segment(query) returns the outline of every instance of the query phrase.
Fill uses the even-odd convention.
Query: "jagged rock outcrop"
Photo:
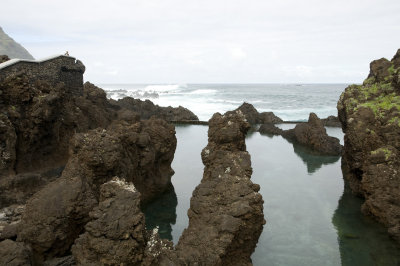
[[[110,101],[123,108],[130,110],[139,114],[142,119],[148,119],[153,116],[163,119],[167,121],[199,121],[198,117],[188,109],[181,106],[174,108],[170,106],[168,107],[161,107],[153,103],[149,100],[142,101],[142,100],[129,97],[124,98],[117,101],[112,100]]]
[[[45,184],[59,177],[64,165],[68,159],[68,149],[69,141],[76,132],[82,132],[99,127],[107,127],[117,116],[115,109],[107,100],[104,91],[89,83],[81,86],[81,97],[69,90],[68,84],[60,83],[55,88],[45,81],[30,82],[27,76],[22,74],[8,76],[0,85],[0,134],[1,143],[0,148],[0,207],[15,203],[22,203]]]
[[[290,141],[298,143],[310,149],[310,151],[323,155],[341,155],[342,147],[340,143],[339,139],[327,135],[326,130],[323,125],[322,122],[315,113],[310,113],[308,123],[300,123],[296,125],[294,129],[286,130],[283,132],[282,136]]]
[[[0,243],[0,265],[15,266],[22,266],[33,265],[31,261],[32,253],[31,255],[31,250],[24,243],[16,242],[8,239],[1,242]]]
[[[245,116],[238,111],[222,115],[217,113],[209,120],[209,142],[202,152],[202,159],[205,166],[203,178],[200,185],[194,190],[189,211],[189,226],[184,231],[176,247],[176,254],[179,259],[180,264],[187,265],[195,264],[202,265],[246,265],[251,263],[250,256],[254,250],[265,221],[263,215],[263,203],[262,196],[258,193],[260,186],[249,181],[252,173],[250,156],[246,150],[245,141],[245,135],[250,126],[245,120]]]
[[[17,231],[19,223],[20,223],[21,217],[25,209],[25,205],[12,205],[7,207],[0,210],[0,240],[9,239],[15,240],[17,236]]]
[[[339,118],[335,116],[328,116],[327,118],[323,119],[321,119],[322,122],[324,126],[331,127],[341,127],[341,124]]]
[[[344,151],[342,159],[342,169],[345,178],[354,193],[366,199],[362,207],[363,213],[370,215],[386,226],[390,234],[400,242],[400,186],[400,93],[399,87],[400,63],[400,48],[391,61],[384,58],[371,62],[369,75],[362,85],[349,85],[342,94],[337,105],[339,116],[344,134]]]
[[[5,175],[14,174],[14,170],[16,159],[16,153],[15,149],[17,140],[17,136],[15,130],[7,116],[4,114],[0,114],[0,176]]]
[[[117,178],[115,178],[101,186],[100,193],[99,205],[92,210],[89,215],[92,220],[85,225],[85,233],[79,236],[72,248],[72,253],[75,258],[77,265],[140,265],[143,259],[144,253],[146,246],[146,236],[144,216],[140,209],[140,194],[133,185]]]
[[[245,117],[248,122],[252,125],[257,124],[261,124],[270,123],[275,124],[283,122],[283,120],[276,116],[275,116],[273,112],[265,112],[259,113],[254,107],[254,106],[248,103],[244,102],[242,105],[233,111],[228,112],[228,114],[232,114],[240,110]]]
[[[322,122],[315,113],[310,113],[308,123],[298,123],[294,129],[287,130],[283,130],[277,127],[273,123],[264,124],[260,126],[259,131],[261,134],[272,135],[280,135],[296,145],[300,145],[308,149],[310,153],[314,153],[320,155],[328,155],[337,156],[341,155],[342,147],[340,143],[339,139],[327,135],[326,130]]]
[[[271,135],[282,135],[284,131],[281,129],[275,126],[274,124],[270,123],[266,123],[261,125],[258,131],[262,134]]]
[[[89,213],[98,203],[101,185],[116,176],[123,178],[129,182],[133,182],[142,195],[142,200],[148,200],[168,187],[173,172],[171,164],[176,146],[176,141],[174,127],[163,120],[157,119],[151,119],[147,121],[130,124],[124,121],[117,121],[110,125],[109,130],[97,129],[84,133],[76,134],[71,142],[70,157],[61,177],[49,184],[28,200],[18,235],[18,240],[30,244],[34,252],[36,261],[66,254],[73,242],[83,230],[84,225],[90,220]]]
[[[13,58],[28,59],[32,60],[34,59],[32,55],[23,47],[18,43],[16,42],[5,33],[1,27],[0,28],[0,55],[8,55],[8,57]]]
[[[17,173],[32,171],[45,167],[49,164],[54,165],[64,165],[68,157],[68,147],[69,141],[76,132],[80,132],[99,127],[105,127],[111,122],[110,111],[111,107],[108,103],[104,93],[99,95],[101,90],[87,84],[81,88],[83,96],[77,97],[70,92],[67,86],[61,83],[56,87],[52,87],[44,81],[32,84],[24,74],[16,76],[9,76],[0,86],[2,93],[0,108],[6,115],[2,120],[8,119],[12,126],[7,127],[11,132],[13,128],[18,140],[12,141],[12,135],[8,139],[11,144],[16,142],[15,152],[18,159],[14,168]]]

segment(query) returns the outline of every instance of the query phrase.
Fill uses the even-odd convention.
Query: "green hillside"
[[[1,27],[0,28],[0,55],[6,55],[10,58],[29,59],[33,60],[34,59],[32,55],[23,47],[18,43],[16,42],[5,33]]]

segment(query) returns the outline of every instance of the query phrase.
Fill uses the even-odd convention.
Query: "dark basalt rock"
[[[43,266],[73,266],[77,265],[73,256],[71,255],[62,257],[56,258],[54,258],[47,260],[43,263]]]
[[[62,256],[66,254],[73,242],[83,230],[84,225],[90,220],[89,213],[98,203],[101,185],[116,176],[123,178],[134,183],[136,188],[142,192],[142,199],[147,200],[160,193],[168,187],[173,172],[170,166],[176,146],[176,141],[174,127],[163,120],[155,119],[129,125],[126,121],[117,121],[110,125],[109,130],[99,129],[75,135],[71,142],[70,153],[70,158],[60,178],[49,184],[28,200],[18,235],[18,240],[29,243],[33,249],[37,261],[56,256]]]
[[[261,125],[258,131],[262,134],[271,135],[280,135],[296,145],[300,145],[308,149],[308,152],[320,155],[328,155],[337,156],[341,155],[342,145],[341,147],[340,142],[337,138],[328,136],[324,127],[322,120],[314,113],[310,113],[309,119],[307,123],[298,123],[294,129],[287,130],[283,130],[270,123]]]
[[[44,185],[60,176],[57,169],[63,168],[68,159],[68,144],[75,132],[83,132],[95,128],[108,126],[117,115],[112,106],[108,103],[104,91],[89,83],[81,86],[81,96],[75,94],[68,89],[68,84],[60,83],[55,88],[44,81],[30,82],[27,76],[22,74],[8,76],[0,85],[1,96],[0,101],[0,136],[1,140],[0,149],[0,207],[16,203],[24,203],[30,196]]]
[[[149,100],[142,101],[142,100],[129,97],[124,98],[117,101],[112,100],[110,101],[122,108],[130,110],[139,114],[142,119],[148,119],[153,116],[163,119],[167,121],[197,121],[199,120],[197,116],[189,110],[181,106],[174,108],[170,106],[168,107],[161,107],[153,103]]]
[[[7,116],[3,114],[0,114],[0,176],[4,176],[14,174],[14,169],[16,161],[16,153],[15,148],[17,140],[17,136],[15,130]]]
[[[333,116],[328,116],[327,118],[323,119],[321,119],[322,122],[324,126],[331,127],[341,127],[341,124],[339,119],[337,118],[339,117]]]
[[[140,210],[140,194],[133,185],[117,178],[115,178],[101,186],[99,205],[92,210],[89,215],[92,220],[85,225],[85,233],[79,236],[72,248],[72,252],[78,265],[139,265],[143,259],[146,243],[146,236],[144,215]]]
[[[376,82],[381,82],[385,80],[385,77],[389,76],[389,68],[391,67],[392,63],[388,60],[385,58],[380,58],[382,59],[372,61],[370,64],[370,72],[367,78],[367,79],[371,78],[372,79]]]
[[[339,139],[332,137],[328,136],[322,122],[315,113],[310,113],[309,119],[307,123],[303,123],[297,124],[295,128],[289,130],[285,130],[282,135],[283,137],[307,147],[312,151],[319,154],[324,155],[340,155],[342,150]]]
[[[0,210],[0,240],[10,239],[15,240],[17,236],[17,232],[20,221],[23,213],[25,209],[25,205],[12,205],[7,207]]]
[[[284,121],[280,118],[276,116],[275,116],[273,112],[261,112],[263,113],[259,113],[259,122],[260,124],[267,123],[278,124]]]
[[[283,130],[275,126],[274,124],[270,123],[265,123],[267,124],[262,124],[259,129],[259,131],[261,134],[272,135],[281,135],[283,134]]]
[[[349,85],[342,94],[337,106],[342,128],[345,134],[344,139],[345,143],[342,164],[343,174],[353,193],[366,199],[362,207],[363,213],[371,216],[388,227],[388,233],[400,242],[400,205],[399,201],[400,195],[400,160],[399,156],[400,144],[400,92],[398,88],[398,78],[400,71],[400,48],[392,60],[381,59],[372,62],[369,76],[362,85]]]
[[[61,82],[56,85],[52,85],[45,80],[37,80],[33,82],[25,72],[21,71],[16,74],[8,75],[0,84],[0,191],[0,208],[12,204],[23,204],[31,196],[46,184],[58,178],[69,157],[68,148],[70,141],[75,134],[97,128],[107,128],[114,120],[123,120],[129,123],[137,123],[140,118],[137,113],[114,104],[106,99],[106,94],[103,90],[88,82],[70,91],[70,84]],[[176,118],[192,119],[184,116],[186,109],[182,108],[163,108],[159,113],[172,114]],[[78,69],[70,70],[81,73],[84,66],[79,62],[72,66]],[[152,130],[142,134],[151,134],[155,138],[162,134],[157,133],[158,129]],[[147,136],[142,136],[141,142],[146,143]],[[149,188],[150,194],[155,192],[156,188]],[[154,176],[160,176],[160,173],[153,173]],[[171,174],[167,170],[166,175]],[[150,162],[151,158],[146,159]]]
[[[250,126],[245,120],[244,116],[238,111],[237,113],[215,114],[209,122],[209,142],[202,152],[202,159],[205,166],[203,178],[200,184],[196,188],[191,199],[191,206],[188,212],[189,220],[189,227],[183,233],[176,248],[176,254],[181,265],[189,265],[198,263],[200,265],[245,265],[251,263],[250,256],[254,250],[265,221],[263,217],[263,202],[262,197],[258,192],[260,187],[250,181],[252,172],[250,156],[246,150],[245,141],[245,135]]]
[[[31,250],[24,243],[16,242],[8,239],[1,242],[0,243],[0,265],[15,266],[20,266],[33,265],[31,262],[31,255],[32,257]]]
[[[242,112],[246,119],[251,125],[268,123],[272,123],[274,124],[283,122],[283,120],[276,116],[275,116],[273,112],[265,112],[259,113],[254,107],[254,106],[248,103],[244,102],[242,105],[233,111],[230,111],[226,113],[229,114],[233,114],[238,111]]]

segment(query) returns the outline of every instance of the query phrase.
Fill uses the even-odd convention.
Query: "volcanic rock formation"
[[[283,137],[287,139],[298,143],[308,148],[312,151],[319,154],[324,155],[340,155],[342,148],[339,139],[327,135],[326,130],[323,125],[322,122],[315,113],[310,113],[308,123],[300,123],[296,125],[294,129],[287,130],[283,132]]]
[[[252,171],[250,157],[246,150],[245,135],[249,127],[243,114],[239,111],[223,115],[217,114],[210,120],[209,143],[202,153],[205,169],[202,182],[196,189],[193,195],[189,212],[189,224],[175,250],[169,241],[160,239],[156,228],[151,232],[145,231],[143,214],[139,208],[140,202],[145,202],[171,188],[171,164],[176,146],[175,127],[161,119],[150,116],[157,115],[167,120],[196,119],[191,112],[183,108],[156,109],[138,114],[132,104],[135,100],[127,98],[118,102],[107,100],[104,91],[89,83],[81,84],[84,66],[77,62],[70,65],[71,57],[50,58],[55,64],[32,65],[26,73],[22,64],[13,67],[9,63],[0,67],[0,177],[0,207],[9,206],[0,210],[0,238],[0,264],[19,265],[183,265],[191,264],[236,265],[249,264],[264,223],[263,202],[258,186],[250,181]],[[58,72],[52,66],[67,73],[63,82],[53,84],[56,79],[44,80],[42,70],[47,67],[51,68],[48,73]],[[140,115],[144,116],[147,120],[140,120]],[[65,61],[68,67],[62,68]],[[6,66],[8,72],[2,72]]]
[[[134,124],[140,120],[140,115],[131,111],[136,109],[140,111],[141,105],[132,108],[130,104],[124,104],[129,108],[123,108],[111,100],[107,100],[106,94],[103,90],[88,82],[82,84],[84,67],[80,61],[68,56],[59,56],[36,62],[17,61],[12,64],[0,65],[0,203],[0,208],[14,204],[24,204],[26,200],[46,184],[60,177],[69,156],[68,149],[70,141],[75,134],[97,128],[107,128],[114,120],[123,120],[129,123]],[[197,119],[190,111],[182,107],[178,108],[161,108],[150,103],[155,109],[153,114],[166,119]],[[146,147],[150,134],[157,139],[158,122],[145,122],[154,124],[154,130],[148,127],[137,144]],[[120,103],[129,103],[135,99],[125,99]],[[144,112],[146,120],[151,116],[146,110]],[[155,161],[147,157],[147,162]],[[160,176],[157,172],[153,176]],[[173,153],[168,156],[173,157]]]
[[[335,116],[328,116],[327,118],[321,119],[322,122],[324,126],[333,127],[341,127],[341,124],[339,118]]]
[[[30,244],[38,261],[42,262],[43,258],[58,256],[66,254],[73,242],[83,230],[83,226],[89,221],[89,212],[98,204],[101,185],[117,176],[134,183],[136,188],[142,192],[142,199],[146,200],[163,191],[169,184],[173,172],[170,166],[176,146],[176,140],[173,126],[162,120],[152,119],[147,121],[130,124],[124,121],[118,121],[112,124],[109,130],[101,129],[92,130],[87,133],[76,134],[71,142],[70,157],[61,177],[49,184],[28,200],[18,235],[18,240]]]
[[[262,196],[258,193],[260,186],[249,181],[252,173],[250,154],[246,151],[245,136],[249,126],[240,110],[234,113],[216,114],[209,120],[209,142],[202,152],[202,159],[205,166],[203,178],[201,182],[194,191],[191,200],[191,206],[188,212],[189,220],[189,227],[183,233],[176,248],[176,253],[182,265],[189,265],[197,263],[201,265],[245,265],[251,262],[250,256],[254,250],[265,221],[263,215],[263,203]]]
[[[142,260],[146,245],[146,236],[144,215],[140,210],[140,194],[133,185],[125,182],[117,178],[113,178],[112,180],[100,186],[100,194],[99,205],[92,210],[89,215],[92,220],[85,225],[85,233],[79,236],[72,248],[72,252],[78,265],[139,265]]]
[[[238,111],[242,111],[241,112],[245,117],[248,123],[252,125],[258,124],[271,123],[275,124],[283,122],[283,120],[276,116],[275,116],[273,112],[265,112],[259,113],[254,107],[254,106],[248,103],[244,102],[243,104],[233,111],[230,111],[226,113],[228,114],[232,114]]]
[[[282,135],[284,132],[285,131],[281,129],[274,125],[275,124],[270,123],[266,123],[261,125],[258,131],[262,134],[269,135]]]
[[[32,265],[32,254],[30,248],[25,245],[24,243],[12,241],[8,239],[1,242],[0,243],[0,265],[15,266],[19,266]]]
[[[388,232],[400,243],[400,157],[400,78],[400,48],[391,61],[384,58],[371,62],[369,75],[362,85],[349,85],[342,94],[337,106],[340,119],[344,133],[344,151],[342,161],[342,168],[344,176],[352,190],[356,194],[366,199],[362,207],[363,213],[370,215],[388,227]]]
[[[289,141],[294,143],[297,145],[301,145],[309,150],[309,152],[321,155],[328,155],[337,156],[341,155],[342,145],[341,147],[339,139],[327,135],[326,130],[322,122],[315,113],[310,113],[308,123],[300,123],[296,125],[294,129],[287,130],[283,130],[270,123],[261,125],[258,131],[262,134],[273,135],[281,135]]]
[[[188,109],[181,106],[174,108],[170,106],[168,107],[161,107],[153,103],[149,100],[142,101],[142,100],[129,97],[124,98],[117,101],[112,100],[110,101],[121,107],[130,110],[139,114],[142,119],[148,119],[153,116],[163,119],[167,121],[199,121],[198,117]]]
[[[0,103],[0,137],[2,141],[0,147],[0,207],[16,203],[22,203],[44,185],[60,176],[61,172],[69,157],[68,150],[69,142],[76,132],[85,132],[90,129],[108,126],[117,115],[113,108],[108,102],[103,91],[89,83],[81,86],[82,95],[78,96],[69,90],[68,84],[60,83],[55,88],[44,81],[38,81],[32,84],[26,75],[20,74],[10,76],[0,83],[1,98]]]

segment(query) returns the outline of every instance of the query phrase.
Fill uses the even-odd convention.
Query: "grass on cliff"
[[[362,106],[370,108],[374,112],[375,116],[383,117],[385,115],[386,111],[390,111],[394,109],[400,112],[400,96],[399,96],[394,93],[390,93],[392,94],[385,95],[381,95],[371,100],[365,102],[358,105],[358,107]]]
[[[376,150],[370,152],[372,153],[370,154],[375,155],[379,153],[383,153],[385,155],[385,159],[386,161],[389,160],[390,156],[392,155],[392,151],[391,151],[387,148],[379,148]]]
[[[397,124],[400,128],[400,119],[398,118],[400,115],[400,97],[395,91],[393,87],[390,82],[373,83],[373,77],[364,81],[363,85],[352,85],[347,88],[346,92],[349,96],[346,101],[347,112],[357,112],[360,107],[366,107],[371,109],[377,118],[383,118],[390,113],[395,116],[388,121],[389,124]]]

